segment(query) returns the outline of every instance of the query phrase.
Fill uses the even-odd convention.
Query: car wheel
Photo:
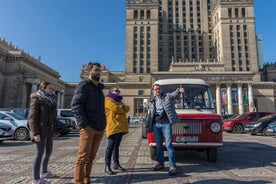
[[[21,141],[25,141],[29,139],[29,131],[25,128],[18,128],[15,133],[15,139]]]
[[[157,156],[156,147],[150,147],[150,158],[155,161],[157,160]]]
[[[232,129],[232,132],[235,133],[242,133],[244,130],[242,125],[240,124],[235,124]]]
[[[217,148],[211,148],[207,150],[207,160],[210,162],[216,162],[217,158]]]

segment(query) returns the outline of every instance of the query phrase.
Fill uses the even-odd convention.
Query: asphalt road
[[[193,184],[254,184],[261,184],[276,183],[276,137],[253,136],[245,134],[236,134],[224,133],[224,146],[218,151],[218,159],[216,163],[211,163],[206,161],[206,155],[202,153],[193,151],[179,151],[176,155],[178,174],[175,176],[168,176],[167,172],[168,168],[160,172],[152,171],[151,167],[155,164],[149,157],[149,149],[147,145],[147,140],[141,138],[141,128],[137,125],[132,125],[129,133],[123,139],[120,150],[120,155],[121,165],[127,168],[127,172],[118,172],[114,175],[110,176],[104,173],[104,154],[107,142],[104,137],[92,170],[92,174],[91,183],[116,183],[120,184],[131,183],[147,183],[170,184],[174,183]],[[28,141],[24,142],[12,141],[4,141],[0,146],[0,184],[26,184],[32,182],[32,165],[35,149],[34,144]],[[78,147],[78,132],[73,132],[66,136],[56,138],[54,142],[54,151],[50,160],[49,169],[58,176],[50,180],[52,184],[73,184],[73,178],[74,162],[76,158]]]

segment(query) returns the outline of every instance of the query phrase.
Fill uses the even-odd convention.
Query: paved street
[[[121,159],[121,165],[127,168],[127,172],[117,172],[116,175],[109,176],[104,173],[104,154],[107,142],[105,138],[103,140],[93,167],[91,183],[117,183],[121,184],[130,183],[159,183],[170,184],[174,183],[195,184],[240,184],[238,183],[261,184],[276,183],[276,138],[272,137],[254,136],[243,134],[234,134],[224,133],[224,147],[219,150],[218,155],[218,161],[215,163],[210,163],[206,161],[205,154],[191,151],[182,151],[177,153],[176,157],[178,169],[178,174],[172,177],[167,175],[167,169],[160,172],[154,172],[151,168],[154,163],[149,157],[149,151],[146,139],[141,139],[141,127],[133,125],[130,128],[130,133],[124,137],[120,151]],[[0,184],[27,184],[32,182],[32,163],[35,150],[35,146],[30,142],[4,141],[0,146]],[[73,132],[66,136],[56,138],[54,142],[54,150],[48,168],[58,176],[50,180],[52,184],[73,184],[73,176],[74,162],[77,154],[78,144],[78,132]]]

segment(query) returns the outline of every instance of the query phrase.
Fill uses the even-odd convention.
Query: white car
[[[132,124],[137,124],[142,121],[142,119],[138,117],[130,117],[129,119],[129,123]]]
[[[74,127],[72,128],[77,129],[78,127],[78,125],[76,119],[73,114],[72,110],[70,109],[57,109],[57,117],[67,118],[71,119],[72,123],[73,121]]]
[[[31,133],[27,125],[27,119],[24,117],[20,115],[13,112],[7,111],[0,111],[0,122],[11,126],[14,132],[14,137],[15,139],[20,141],[24,141],[28,140],[31,136]]]

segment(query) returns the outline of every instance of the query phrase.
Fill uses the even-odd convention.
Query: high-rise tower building
[[[205,68],[211,71],[247,71],[258,72],[258,65],[256,47],[256,41],[253,0],[170,0],[129,0],[126,4],[127,13],[126,28],[126,73],[138,73],[143,74],[159,71],[168,71],[173,63],[181,63],[181,71],[189,71],[196,70],[203,63]]]

